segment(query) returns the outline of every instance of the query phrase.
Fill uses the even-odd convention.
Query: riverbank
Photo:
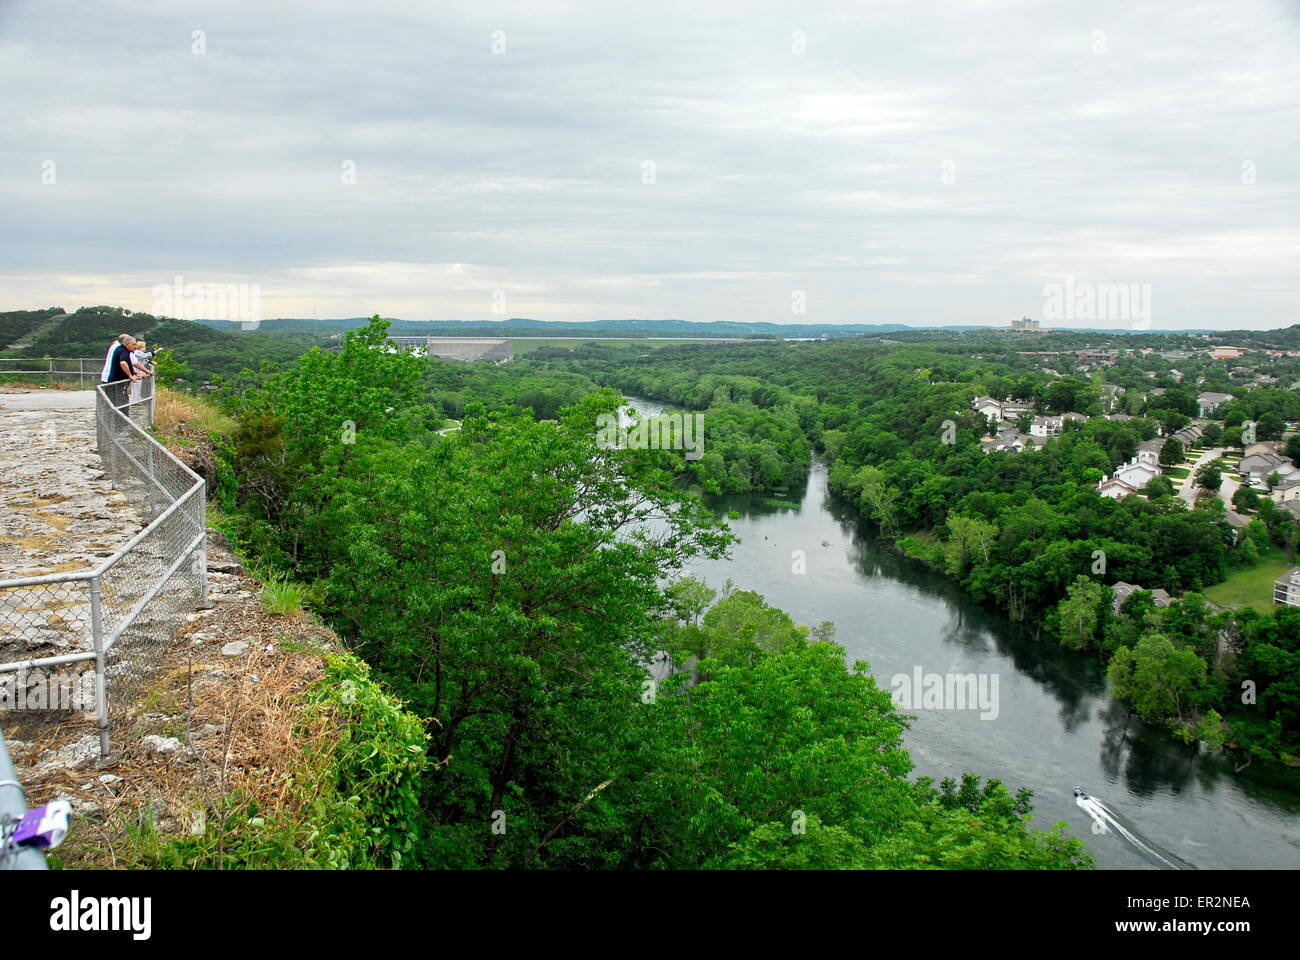
[[[712,501],[741,539],[729,560],[695,564],[688,571],[718,589],[728,579],[743,589],[754,589],[803,624],[833,620],[848,660],[867,660],[878,684],[888,689],[893,677],[921,672],[998,677],[999,705],[997,718],[981,719],[978,711],[913,708],[914,722],[904,739],[919,775],[941,779],[970,770],[999,779],[1013,790],[1024,785],[1035,793],[1035,824],[1042,827],[1063,819],[1077,835],[1090,836],[1089,847],[1102,869],[1156,868],[1119,837],[1091,835],[1091,820],[1074,805],[1072,787],[1079,784],[1128,817],[1158,844],[1201,868],[1293,868],[1300,859],[1300,779],[1294,771],[1257,764],[1238,776],[1228,760],[1185,745],[1145,723],[1107,695],[1104,667],[1091,655],[1064,650],[1035,638],[1034,630],[972,600],[955,582],[880,542],[852,507],[829,492],[825,464],[817,461],[796,508],[774,508],[755,498],[732,495]],[[803,556],[804,573],[797,573],[797,551]]]

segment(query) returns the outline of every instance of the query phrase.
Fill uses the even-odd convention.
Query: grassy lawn
[[[1177,467],[1175,468],[1168,468],[1164,471],[1166,475],[1178,479],[1185,479],[1190,473],[1190,468]]]
[[[1264,553],[1260,563],[1254,567],[1235,571],[1222,583],[1207,588],[1202,592],[1206,598],[1226,607],[1238,607],[1249,606],[1262,613],[1269,613],[1273,608],[1272,595],[1274,581],[1290,570],[1292,565],[1287,563],[1281,550],[1274,548]]]

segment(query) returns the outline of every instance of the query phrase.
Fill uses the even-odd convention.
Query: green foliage
[[[1196,695],[1204,686],[1206,675],[1206,663],[1191,650],[1177,648],[1164,633],[1152,632],[1143,636],[1133,650],[1121,645],[1107,668],[1113,696],[1130,700],[1136,710],[1145,720],[1158,721],[1172,717],[1183,721]]]
[[[1184,447],[1181,441],[1175,437],[1169,437],[1162,446],[1158,457],[1159,463],[1162,467],[1175,467],[1184,462],[1186,458]]]
[[[338,841],[339,862],[384,861],[433,867],[741,867],[784,864],[808,866],[1088,866],[1077,842],[1027,830],[1017,802],[991,793],[979,810],[949,809],[933,789],[909,780],[901,717],[861,664],[849,671],[828,622],[808,630],[752,592],[727,587],[718,598],[701,582],[677,576],[691,558],[721,556],[731,540],[726,530],[684,485],[663,451],[607,449],[596,442],[596,420],[622,403],[612,390],[583,391],[575,402],[553,407],[534,394],[562,381],[490,368],[434,371],[383,347],[384,322],[375,319],[333,355],[309,352],[295,368],[230,382],[223,403],[239,419],[229,450],[239,487],[230,527],[267,562],[310,588],[314,603],[382,681],[421,715],[418,782],[388,766],[402,757],[362,738],[343,740],[340,756],[362,765],[338,789],[382,804],[415,840],[413,847],[357,851],[364,832]],[[755,485],[756,461],[726,441],[773,427],[775,441],[813,428],[812,404],[757,382],[717,376],[674,401],[707,400],[708,450],[719,454],[727,476]],[[648,693],[645,665],[664,647],[699,662]],[[994,556],[998,525],[973,510],[962,532],[972,557]],[[462,430],[435,438],[429,428],[451,409],[462,415]],[[789,827],[801,810],[806,846],[787,842],[773,824]],[[858,493],[889,495],[889,483],[868,473]],[[411,746],[414,728],[396,739]]]
[[[1222,484],[1223,472],[1223,460],[1216,459],[1208,462],[1199,468],[1195,475],[1195,481],[1198,487],[1210,491],[1218,491]]]
[[[271,615],[289,616],[301,611],[306,593],[301,585],[292,582],[277,574],[272,574],[265,578],[260,594],[260,598],[263,610]]]
[[[1083,649],[1091,645],[1097,635],[1104,613],[1105,606],[1110,602],[1110,591],[1102,585],[1086,576],[1078,575],[1069,589],[1066,597],[1057,607],[1057,619],[1062,645],[1071,649]]]

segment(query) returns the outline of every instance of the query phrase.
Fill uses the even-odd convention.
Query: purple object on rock
[[[71,804],[66,801],[56,801],[34,809],[25,815],[16,828],[11,839],[15,845],[33,847],[42,849],[58,847],[68,830],[69,818],[72,811]]]

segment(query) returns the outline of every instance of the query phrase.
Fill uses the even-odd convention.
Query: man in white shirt
[[[101,383],[109,383],[112,366],[112,359],[115,351],[119,345],[128,345],[132,338],[129,334],[121,333],[110,345],[106,357],[101,377]]]

